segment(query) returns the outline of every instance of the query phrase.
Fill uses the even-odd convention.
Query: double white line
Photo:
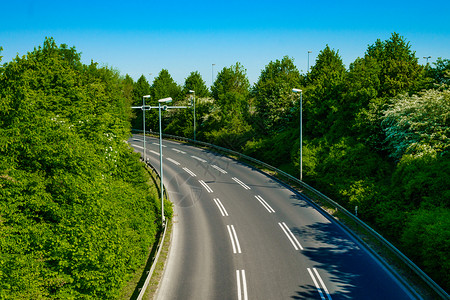
[[[235,177],[231,178],[237,183],[243,187],[244,189],[248,190],[252,189],[240,180]]]
[[[185,171],[193,177],[196,177],[196,174],[192,172],[192,171],[185,167],[183,167],[184,172]]]
[[[212,193],[213,191],[203,180],[199,180],[199,183],[206,189],[208,193]]]
[[[247,289],[247,285],[246,281],[245,270],[236,270],[237,285],[238,293],[238,300],[248,300]],[[241,280],[242,277],[242,282]]]
[[[290,230],[287,225],[283,222],[282,223],[278,223],[278,224],[282,229],[285,234],[288,238],[295,249],[295,250],[299,250],[299,249],[303,250],[303,248],[299,242]]]
[[[204,163],[208,162],[207,161],[203,159],[196,156],[190,156],[193,158]]]
[[[237,237],[236,232],[233,225],[227,225],[227,227],[231,241],[233,250],[233,253],[242,253],[241,250],[239,242]]]
[[[173,159],[169,158],[167,158],[167,160],[175,164],[175,165],[179,165],[181,164],[177,161]]]
[[[218,207],[223,217],[224,216],[228,216],[228,214],[225,208],[221,202],[218,198],[215,198],[213,199],[216,204]]]
[[[264,207],[269,213],[275,213],[275,211],[273,209],[261,196],[257,195],[255,197]]]
[[[182,154],[186,154],[187,153],[183,151],[175,148],[173,148],[171,149],[177,152]]]
[[[211,165],[212,168],[214,168],[220,172],[224,174],[228,174],[226,173],[228,172],[215,165]]]
[[[310,268],[307,268],[308,271],[319,293],[322,300],[326,300],[326,299],[324,295],[324,292],[328,299],[329,300],[331,300],[331,297],[325,285],[316,268],[312,268],[313,272],[314,270],[314,275]],[[321,286],[320,287],[317,281],[319,281]],[[316,281],[316,276],[317,278],[317,280]]]

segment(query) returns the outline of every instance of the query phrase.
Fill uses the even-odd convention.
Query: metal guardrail
[[[263,167],[285,178],[290,182],[293,182],[333,207],[350,219],[371,236],[377,240],[380,244],[397,258],[424,282],[435,294],[443,299],[450,299],[450,295],[414,263],[392,244],[368,225],[332,199],[318,191],[304,182],[283,171],[276,168],[266,163],[238,152],[222,147],[204,142],[167,134],[163,134],[163,137],[209,148],[224,153],[229,154]],[[380,260],[387,268],[392,270],[391,266],[376,252],[371,247],[367,247],[371,253],[380,259]],[[350,230],[348,230],[352,235],[362,243],[366,244],[362,239]],[[403,278],[396,276],[399,280],[404,282]],[[418,293],[412,289],[413,295]],[[132,130],[138,132],[142,132],[142,130]],[[394,271],[393,274],[398,275]],[[406,286],[410,287],[407,283]]]
[[[167,223],[163,223],[165,224],[162,224],[164,228],[162,236],[158,242],[157,251],[156,255],[153,258],[152,264],[150,269],[148,272],[147,276],[143,285],[140,289],[139,296],[135,299],[140,300],[142,300],[147,289],[149,283],[157,264],[165,238],[167,226]],[[158,173],[156,170],[152,165],[147,162],[145,162],[147,166],[149,166],[157,175]]]

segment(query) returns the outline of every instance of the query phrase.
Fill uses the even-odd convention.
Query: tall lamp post
[[[300,93],[300,147],[299,159],[300,171],[300,181],[302,181],[302,91],[303,90],[294,88],[293,90],[292,88],[292,92],[296,93]]]
[[[189,90],[189,93],[193,94],[193,115],[194,119],[193,123],[194,135],[194,142],[196,139],[196,119],[195,102],[195,91],[193,90]]]
[[[144,155],[143,155],[145,163],[147,161],[146,158],[146,147],[145,130],[145,111],[150,109],[152,107],[146,106],[145,105],[145,99],[151,98],[150,97],[150,95],[144,95],[143,98],[143,102],[142,106],[132,106],[133,110],[137,108],[142,110],[143,112],[143,135],[144,133],[143,143]]]
[[[430,57],[431,59],[431,56],[425,56],[422,58],[426,59],[426,62],[428,66],[428,61]]]
[[[211,87],[214,83],[214,79],[213,81],[214,75],[214,68],[215,64],[212,64],[212,80]]]
[[[172,97],[170,97],[158,100],[159,118],[159,137],[160,157],[160,181],[161,201],[162,219],[163,225],[165,221],[164,210],[164,199],[163,178],[163,166],[162,155],[163,157],[162,150],[162,136],[161,115],[161,103],[168,103],[172,101]],[[166,109],[165,107],[164,110]]]
[[[309,54],[313,52],[312,51],[308,51],[308,60],[307,69],[307,73],[309,73]]]

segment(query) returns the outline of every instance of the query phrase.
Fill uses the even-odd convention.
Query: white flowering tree
[[[404,95],[394,99],[393,103],[384,110],[384,118],[382,122],[383,128],[386,135],[386,141],[392,157],[399,159],[405,154],[420,155],[427,153],[435,153],[448,151],[450,143],[450,91],[427,90],[423,94],[410,96]]]

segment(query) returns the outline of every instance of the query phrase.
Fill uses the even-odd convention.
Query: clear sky
[[[269,62],[287,55],[291,57],[301,72],[306,72],[308,61],[308,51],[313,51],[310,55],[310,65],[314,64],[317,54],[327,45],[339,51],[346,67],[358,57],[363,56],[369,44],[373,44],[378,39],[387,40],[394,31],[405,37],[410,43],[421,63],[425,63],[424,56],[432,56],[430,63],[438,57],[450,59],[450,1],[446,0],[420,2],[410,1],[346,1],[260,0],[256,1],[236,0],[217,1],[209,0],[173,1],[169,0],[125,1],[74,1],[0,0],[0,46],[4,47],[2,63],[10,61],[18,54],[22,56],[42,44],[46,36],[55,38],[57,44],[73,45],[82,55],[82,61],[88,64],[91,60],[118,69],[122,75],[129,74],[136,80],[143,74],[151,81],[163,68],[168,69],[175,81],[182,85],[191,71],[199,71],[209,87],[213,74],[239,61],[245,67],[251,84],[257,80],[261,71]]]

